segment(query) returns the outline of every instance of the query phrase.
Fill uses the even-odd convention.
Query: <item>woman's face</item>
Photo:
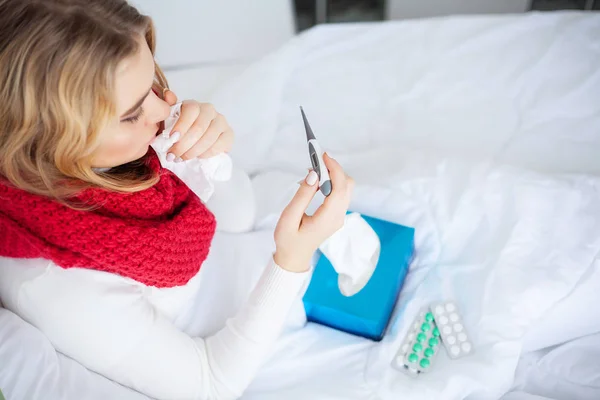
[[[139,159],[145,155],[159,128],[159,123],[168,117],[171,107],[151,90],[154,81],[155,69],[153,56],[144,38],[140,36],[138,40],[140,45],[139,50],[136,54],[122,62],[117,71],[116,79],[117,115],[106,129],[101,134],[101,144],[93,155],[92,168],[108,168],[118,166]]]

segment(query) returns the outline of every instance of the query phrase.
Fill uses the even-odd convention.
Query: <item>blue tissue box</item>
[[[311,280],[303,299],[308,322],[314,322],[379,342],[383,337],[413,256],[414,240],[414,229],[363,215],[362,216],[378,235],[381,246],[379,259],[371,278],[362,290],[350,297],[344,296],[339,290],[337,273],[327,258],[321,253]]]

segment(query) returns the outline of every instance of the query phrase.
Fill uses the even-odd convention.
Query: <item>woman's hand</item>
[[[323,158],[326,166],[328,168],[332,185],[332,192],[312,216],[307,216],[305,212],[318,189],[316,172],[311,171],[289,204],[282,213],[275,231],[276,250],[274,256],[275,263],[284,269],[294,272],[304,272],[310,268],[310,261],[313,254],[324,241],[343,226],[354,185],[352,178],[348,177],[337,162],[325,154]]]
[[[192,100],[185,100],[182,104],[180,117],[171,131],[171,136],[179,133],[180,137],[179,141],[170,148],[167,157],[167,161],[181,161],[196,158],[208,158],[223,152],[230,152],[234,139],[234,133],[223,115],[217,112],[212,104],[199,102]],[[171,106],[177,103],[177,97],[171,90],[166,90],[164,94],[165,101]]]

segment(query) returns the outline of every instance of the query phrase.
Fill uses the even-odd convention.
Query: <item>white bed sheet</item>
[[[502,400],[524,400],[529,396],[541,396],[541,398],[551,398],[557,400],[595,400],[600,399],[600,341],[600,332],[573,340],[561,345],[529,353],[521,357],[518,367],[513,391],[502,398]]]
[[[244,399],[429,399],[498,398],[513,387],[513,378],[524,343],[536,343],[535,323],[549,316],[559,302],[569,311],[600,302],[600,292],[592,292],[582,305],[575,295],[581,283],[598,276],[593,264],[600,250],[600,180],[594,176],[600,169],[600,14],[556,13],[518,16],[451,18],[378,24],[322,27],[306,33],[244,73],[212,98],[239,133],[234,159],[255,175],[254,183],[260,196],[259,233],[217,237],[213,251],[223,251],[223,269],[206,271],[222,281],[222,287],[205,288],[192,307],[197,313],[182,316],[181,324],[191,333],[209,333],[235,309],[249,273],[255,276],[272,247],[270,227],[308,163],[298,105],[304,106],[317,137],[358,181],[352,209],[416,227],[418,254],[403,290],[389,333],[379,344],[311,324],[303,328],[302,304],[298,303],[286,332]],[[11,399],[105,398],[140,399],[144,397],[92,373],[54,351],[41,334],[6,311],[0,309],[0,386]],[[456,298],[477,348],[474,356],[452,362],[442,353],[431,373],[412,381],[388,365],[415,311],[432,299]],[[543,341],[549,345],[592,333],[598,325],[590,324],[570,332],[559,329]],[[237,300],[217,310],[210,296],[226,296],[229,291]],[[246,271],[238,283],[224,278],[233,270]],[[591,309],[588,318],[599,321],[598,312]]]

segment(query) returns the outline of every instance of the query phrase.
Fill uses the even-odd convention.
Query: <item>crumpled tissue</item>
[[[371,277],[378,263],[381,247],[379,237],[372,228],[359,213],[351,213],[346,215],[344,225],[320,246],[321,253],[326,256],[338,274],[338,284],[341,293],[346,296],[352,296],[361,290],[367,283]]]
[[[215,188],[214,182],[219,182],[228,181],[232,175],[232,160],[228,154],[222,153],[210,158],[205,159],[197,158],[177,163],[173,161],[168,161],[166,157],[168,151],[177,141],[172,138],[170,133],[180,116],[182,103],[178,103],[171,107],[170,115],[164,122],[164,129],[162,133],[158,135],[151,145],[158,155],[162,166],[177,174],[203,202],[207,202],[214,192]]]

